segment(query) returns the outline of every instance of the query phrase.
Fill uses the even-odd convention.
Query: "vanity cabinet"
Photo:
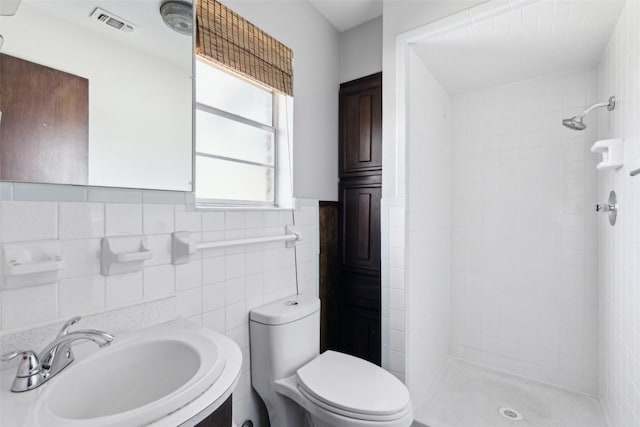
[[[339,343],[337,349],[380,365],[381,361],[381,256],[380,206],[382,190],[382,73],[372,75],[342,84],[340,88],[340,165],[339,226],[340,260],[338,283]]]
[[[88,184],[88,99],[89,85],[87,79],[4,54],[0,54],[0,180],[7,181],[61,183],[59,184]]]
[[[228,396],[230,397],[219,407],[212,413],[194,426],[196,427],[232,427],[232,396]]]

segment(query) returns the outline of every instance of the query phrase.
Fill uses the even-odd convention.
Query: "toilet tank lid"
[[[289,323],[306,317],[316,312],[320,309],[320,301],[318,297],[307,295],[294,295],[254,309],[250,313],[250,320],[254,322],[270,325],[277,325]]]

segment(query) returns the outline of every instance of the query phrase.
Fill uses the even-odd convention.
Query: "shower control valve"
[[[611,191],[607,203],[599,204],[596,205],[596,212],[601,213],[608,212],[609,221],[612,226],[616,224],[618,206],[616,193],[613,191]]]
[[[596,212],[603,212],[616,211],[618,206],[610,204],[606,203],[607,204],[597,204],[596,207]]]

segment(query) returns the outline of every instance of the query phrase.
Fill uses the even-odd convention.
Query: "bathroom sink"
[[[205,330],[194,329],[178,331],[155,331],[137,334],[120,341],[116,339],[110,347],[98,351],[83,361],[73,363],[45,386],[36,413],[38,425],[52,426],[57,425],[125,426],[145,425],[164,417],[191,402],[207,390],[221,374],[226,361],[221,357],[213,337]]]

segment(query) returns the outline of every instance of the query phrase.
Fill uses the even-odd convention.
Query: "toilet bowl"
[[[408,391],[401,382],[387,371],[367,361],[331,350],[319,355],[319,316],[320,302],[317,297],[297,295],[251,310],[250,317],[252,384],[265,403],[272,427],[300,427],[304,426],[323,427],[408,427],[412,423],[413,413]]]

